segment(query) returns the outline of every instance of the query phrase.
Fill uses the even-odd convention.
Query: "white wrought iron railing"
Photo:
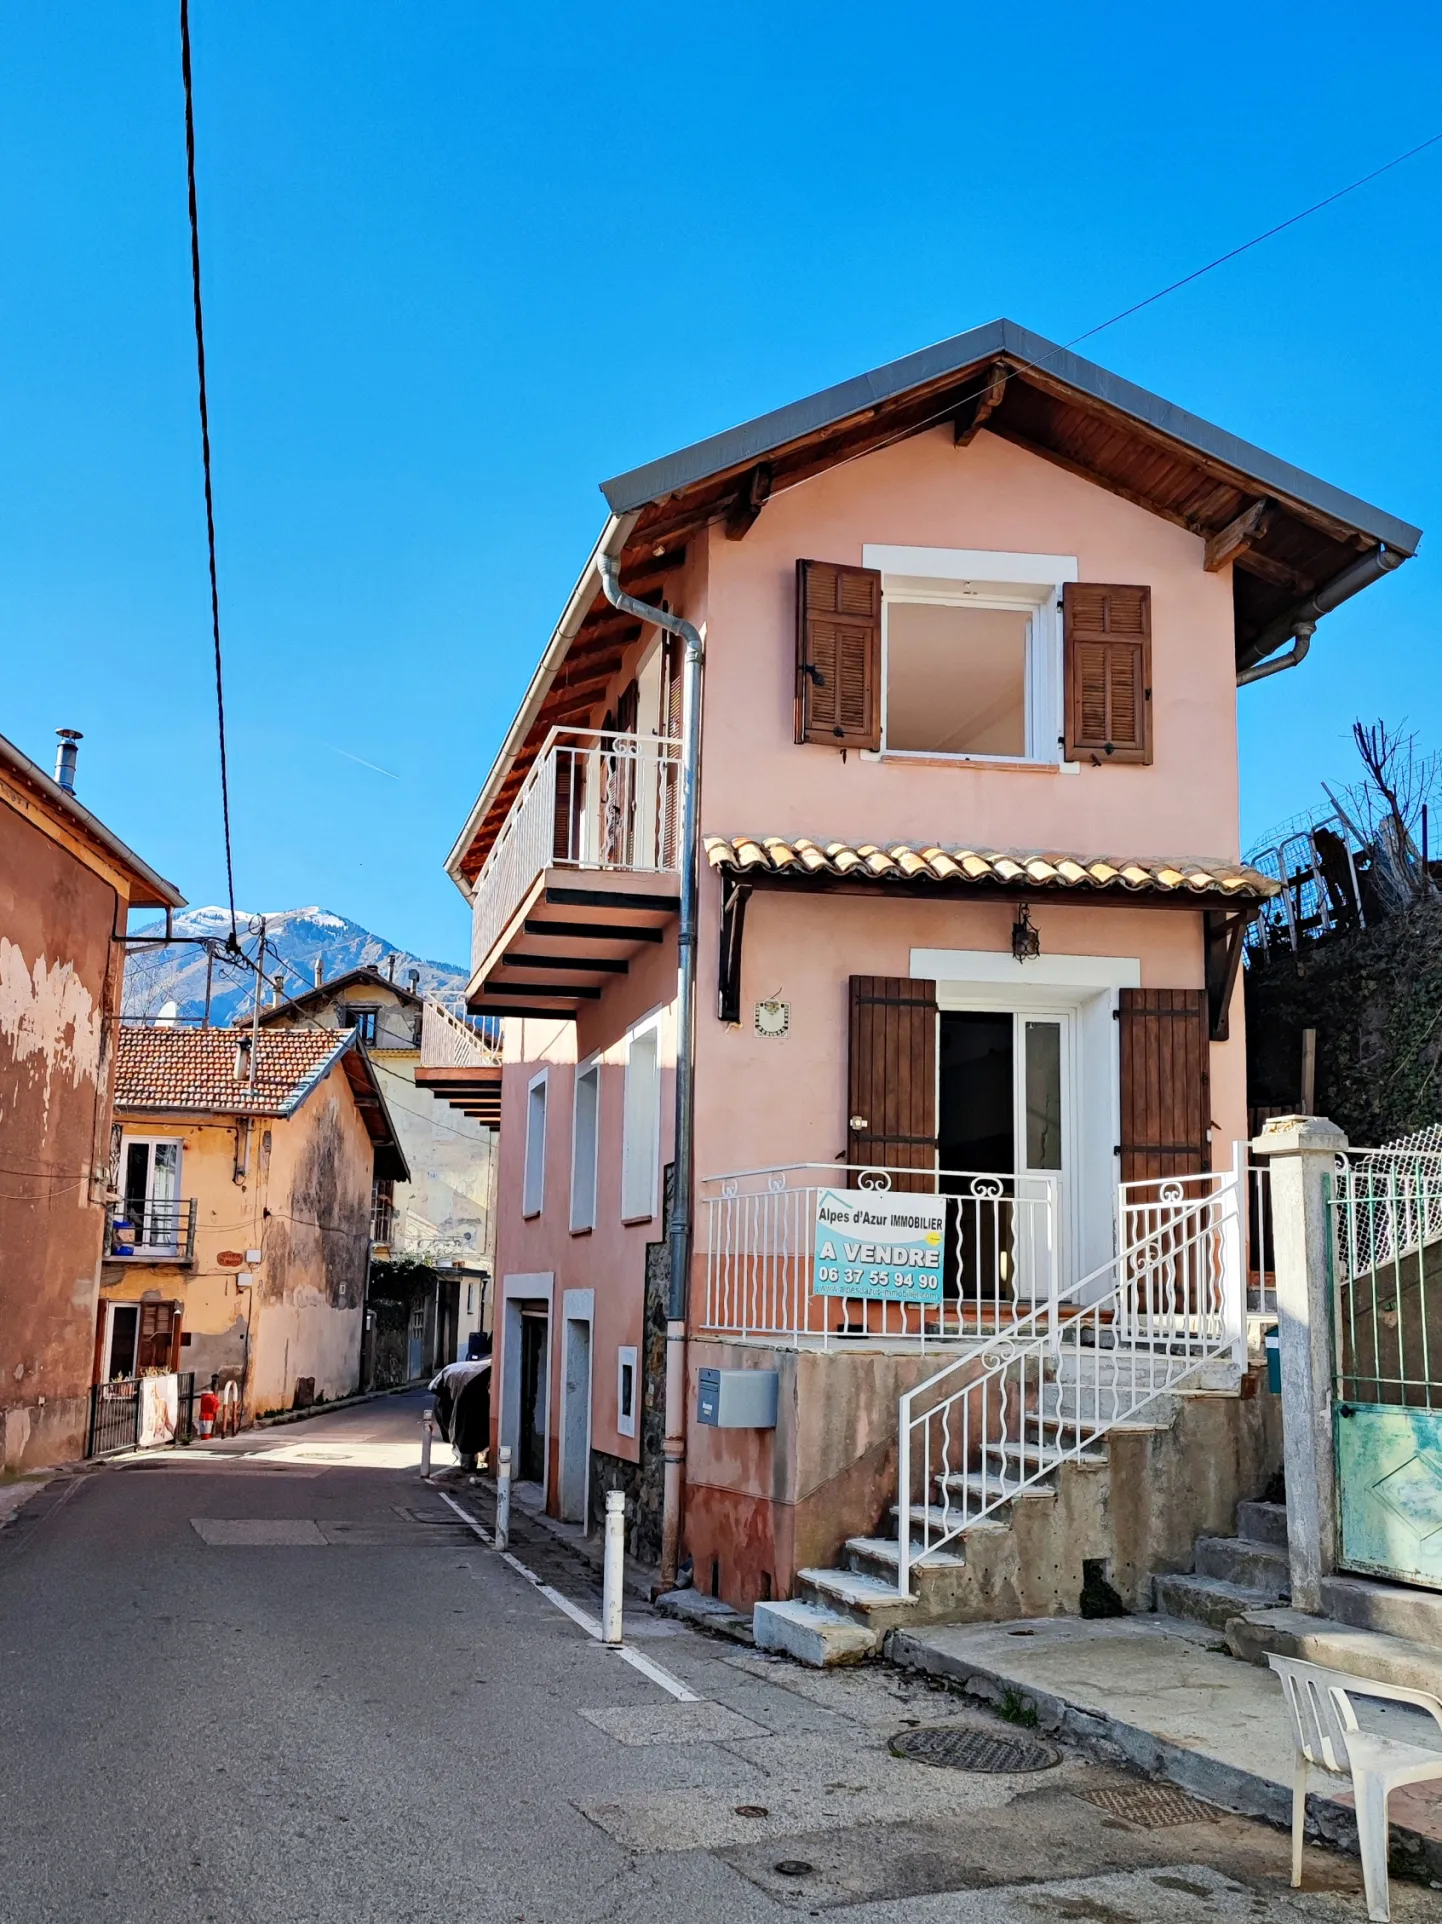
[[[1337,1384],[1342,1401],[1442,1409],[1442,1249],[1442,1126],[1436,1126],[1381,1149],[1341,1156],[1330,1180],[1329,1210],[1332,1246]]]
[[[864,1339],[921,1346],[950,1343],[1025,1313],[1035,1300],[1054,1297],[1058,1281],[1058,1183],[1056,1177],[850,1166],[833,1163],[774,1166],[705,1179],[700,1186],[700,1250],[704,1257],[704,1299],[698,1325],[709,1333],[825,1348]],[[846,1257],[844,1242],[833,1239],[834,1261],[817,1256],[826,1244],[820,1210],[838,1191],[851,1201],[869,1194],[900,1206],[923,1195],[945,1206],[925,1212],[936,1221],[939,1285],[917,1300],[877,1298],[857,1289],[863,1262]]]
[[[1008,1326],[968,1346],[931,1377],[900,1398],[898,1450],[898,1590],[909,1595],[911,1565],[996,1512],[1210,1362],[1245,1360],[1245,1299],[1242,1263],[1243,1165],[1240,1145],[1231,1171],[1122,1185],[1118,1201],[1121,1250],[1109,1263],[1043,1299]]]
[[[438,1001],[428,998],[423,1005],[420,1043],[421,1066],[425,1068],[450,1068],[495,1067],[501,1062],[501,1052],[467,1021]]]
[[[548,866],[657,873],[674,870],[677,862],[677,817],[680,743],[653,735],[553,728],[525,780],[478,877],[473,904],[472,966],[477,969],[489,954],[537,878]]]
[[[1245,1224],[1246,1244],[1247,1305],[1249,1312],[1260,1317],[1275,1317],[1277,1312],[1276,1269],[1272,1216],[1270,1163],[1265,1159],[1252,1159],[1248,1149],[1246,1168],[1247,1191]]]

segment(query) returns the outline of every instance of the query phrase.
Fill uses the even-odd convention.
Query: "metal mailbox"
[[[749,1429],[775,1429],[777,1420],[778,1396],[778,1375],[775,1370],[755,1369],[726,1369],[706,1367],[699,1370],[697,1419],[700,1424],[717,1427]]]

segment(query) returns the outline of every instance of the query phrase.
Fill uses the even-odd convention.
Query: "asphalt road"
[[[1355,1865],[1309,1851],[1307,1892],[1289,1893],[1284,1838],[1217,1812],[1154,1829],[1126,1801],[1138,1781],[1071,1755],[1039,1774],[967,1774],[895,1758],[887,1741],[902,1730],[949,1722],[1014,1737],[1011,1727],[880,1667],[820,1676],[693,1633],[628,1603],[630,1642],[700,1700],[687,1703],[601,1647],[455,1517],[440,1488],[483,1516],[482,1492],[454,1474],[430,1488],[417,1477],[419,1399],[393,1398],[244,1439],[237,1449],[100,1467],[53,1482],[0,1533],[0,1919],[6,1924],[369,1924],[370,1920],[668,1924],[712,1918],[734,1924],[835,1911],[850,1924],[1027,1924],[1364,1918]],[[596,1607],[590,1575],[535,1525],[519,1522],[514,1548],[586,1610]],[[1394,1885],[1394,1919],[1436,1917],[1437,1894]]]

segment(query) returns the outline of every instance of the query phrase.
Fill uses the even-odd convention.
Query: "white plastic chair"
[[[1427,1711],[1442,1731],[1442,1699],[1425,1692],[1373,1681],[1304,1661],[1268,1654],[1267,1662],[1279,1676],[1292,1723],[1295,1757],[1292,1821],[1292,1886],[1300,1885],[1309,1768],[1316,1768],[1335,1778],[1350,1778],[1354,1796],[1368,1916],[1375,1924],[1386,1924],[1390,1917],[1388,1873],[1388,1795],[1402,1785],[1442,1779],[1442,1750],[1360,1730],[1351,1699],[1355,1696],[1405,1704]]]

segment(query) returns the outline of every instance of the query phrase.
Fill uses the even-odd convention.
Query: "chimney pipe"
[[[284,999],[284,975],[283,971],[276,971],[271,978],[273,987],[272,1006],[278,1006]]]
[[[324,965],[322,955],[317,954],[314,964],[313,979],[315,988],[321,988],[324,983]]]
[[[395,976],[396,955],[393,951],[388,957],[387,964],[387,973],[389,981],[394,982]]]
[[[407,972],[407,977],[410,989],[413,994],[417,992],[420,979],[420,970],[413,968]]]
[[[68,793],[75,794],[75,775],[78,751],[77,745],[83,738],[81,731],[62,727],[56,731],[59,742],[56,759],[54,778],[57,784]]]

